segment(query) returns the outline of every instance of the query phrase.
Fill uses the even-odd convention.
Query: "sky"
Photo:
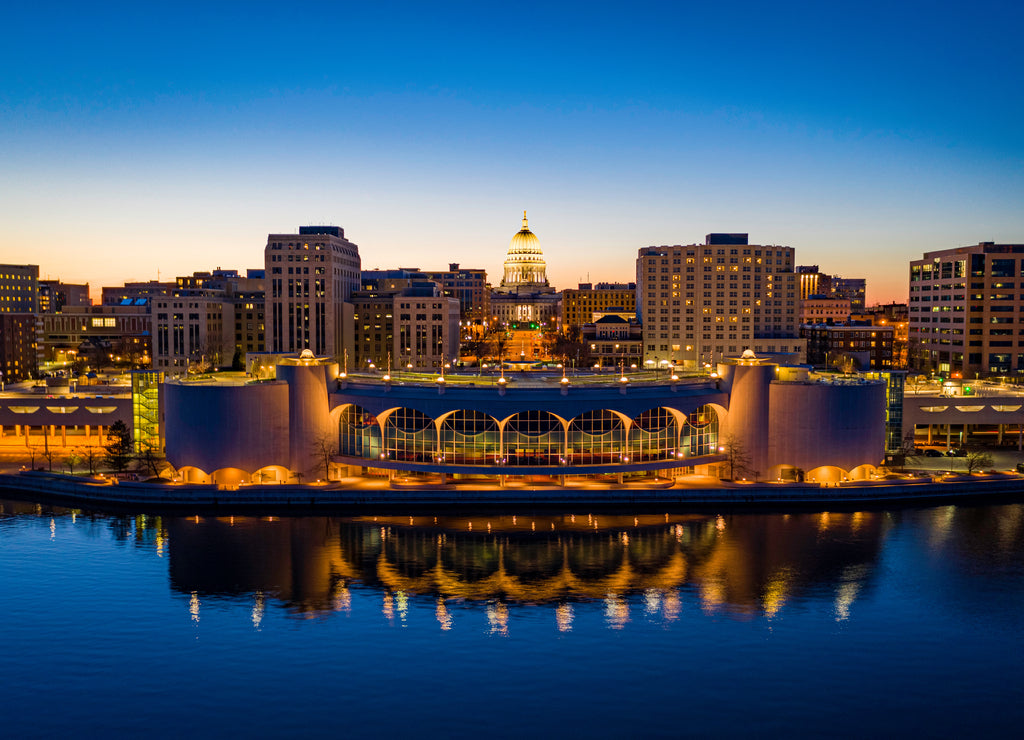
[[[495,284],[524,208],[544,251],[550,282],[559,289],[584,281],[634,280],[637,249],[649,245],[701,243],[710,232],[748,232],[752,243],[792,245],[798,264],[817,264],[827,273],[868,279],[868,302],[906,301],[908,263],[925,252],[986,241],[1024,243],[1024,59],[1019,50],[1024,4],[1012,2],[605,2],[268,3],[19,3],[0,12],[0,262],[40,264],[40,275],[99,287],[131,280],[169,279],[198,270],[260,268],[267,233],[294,233],[301,224],[338,224],[359,247],[364,269],[397,267],[444,268],[450,261],[485,270]]]

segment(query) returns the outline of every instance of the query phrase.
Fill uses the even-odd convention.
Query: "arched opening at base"
[[[804,482],[807,477],[804,470],[795,466],[786,464],[772,466],[768,472],[767,481],[786,482]]]
[[[835,466],[820,466],[811,470],[807,471],[805,480],[809,482],[828,483],[839,483],[850,478],[847,471]]]
[[[211,477],[213,483],[218,485],[237,486],[241,484],[249,482],[249,474],[245,471],[238,468],[222,468],[212,472]]]
[[[852,480],[869,480],[878,474],[878,469],[876,466],[868,464],[863,464],[852,469],[849,474],[849,478]]]
[[[289,479],[290,473],[287,467],[276,465],[270,465],[259,469],[252,474],[251,481],[254,484],[271,484],[284,483]]]
[[[193,466],[185,466],[179,469],[179,476],[182,482],[189,484],[211,484],[211,476],[201,469]]]

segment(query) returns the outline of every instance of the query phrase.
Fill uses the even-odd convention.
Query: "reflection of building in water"
[[[786,602],[827,587],[835,592],[837,617],[844,618],[871,575],[883,533],[885,515],[874,513],[820,515],[703,517],[683,516],[577,516],[465,518],[399,517],[369,519],[287,518],[278,520],[197,518],[167,520],[171,582],[176,591],[201,598],[255,594],[261,603],[252,610],[254,623],[263,619],[263,599],[275,599],[300,614],[352,609],[349,585],[358,584],[382,590],[381,611],[396,625],[409,619],[409,599],[432,598],[435,618],[442,629],[452,628],[449,600],[485,603],[489,628],[497,634],[508,631],[509,604],[554,604],[556,627],[571,630],[575,601],[603,602],[607,625],[620,628],[630,622],[630,611],[673,619],[686,592],[696,593],[704,610],[773,616]]]

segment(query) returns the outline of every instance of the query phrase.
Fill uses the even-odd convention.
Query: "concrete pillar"
[[[1002,446],[1003,441],[1005,425],[1001,424],[997,424],[997,444]]]
[[[61,424],[61,432],[62,446],[67,448],[67,444],[66,425]]]
[[[932,426],[930,422],[927,426],[927,444],[930,445],[932,444]]]

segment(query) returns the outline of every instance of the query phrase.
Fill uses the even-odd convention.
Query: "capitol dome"
[[[546,266],[538,238],[529,228],[525,210],[521,230],[512,237],[504,264],[504,276],[501,282],[501,288],[514,288],[521,287],[530,288],[547,287]]]

